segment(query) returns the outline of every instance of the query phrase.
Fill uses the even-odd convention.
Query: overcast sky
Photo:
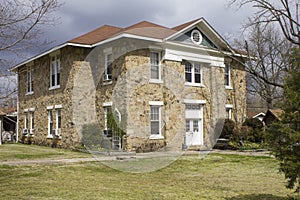
[[[51,45],[57,45],[101,26],[105,24],[121,27],[125,27],[144,20],[156,23],[168,27],[173,27],[198,18],[203,17],[214,27],[216,31],[226,38],[230,35],[234,35],[238,37],[242,25],[251,14],[253,10],[250,7],[241,9],[233,8],[228,6],[228,0],[60,0],[64,3],[57,13],[60,18],[59,22],[56,26],[48,28],[46,34],[44,35],[45,39],[53,40],[56,42]]]
[[[239,9],[228,5],[228,0],[59,0],[63,5],[54,13],[59,19],[55,26],[51,26],[45,27],[44,33],[40,38],[41,41],[52,41],[51,45],[28,50],[24,52],[25,56],[21,59],[20,57],[9,59],[15,62],[10,67],[25,60],[50,49],[51,47],[56,46],[99,27],[106,24],[121,27],[126,27],[144,20],[159,24],[168,27],[173,27],[199,18],[204,17],[217,32],[227,40],[230,38],[229,44],[233,37],[239,38],[241,33],[241,27],[253,13],[253,8],[249,6]]]

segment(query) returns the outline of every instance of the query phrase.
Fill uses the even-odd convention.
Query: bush
[[[231,136],[232,135],[234,134],[235,127],[235,123],[234,121],[230,119],[226,119],[224,123],[224,124],[220,137],[221,138],[229,139]]]
[[[250,118],[252,119],[246,119],[244,123],[243,122],[243,127],[248,127],[247,134],[245,134],[245,139],[250,142],[256,142],[256,143],[260,142],[264,142],[265,140],[265,133],[263,129],[263,124],[259,119],[255,118]]]

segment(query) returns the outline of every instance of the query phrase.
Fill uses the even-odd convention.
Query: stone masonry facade
[[[185,128],[185,106],[184,99],[200,99],[206,101],[203,105],[203,137],[204,143],[200,148],[204,148],[212,143],[209,133],[215,127],[212,121],[219,108],[225,110],[224,103],[232,105],[232,119],[239,123],[243,122],[246,110],[246,91],[245,72],[241,64],[235,61],[231,61],[230,79],[232,88],[224,90],[224,67],[202,65],[203,87],[186,86],[184,61],[163,60],[161,64],[162,83],[155,83],[149,82],[150,72],[149,68],[151,47],[128,52],[123,55],[118,55],[119,48],[111,48],[114,58],[112,76],[112,81],[108,84],[103,81],[100,76],[92,76],[88,79],[94,79],[95,89],[95,102],[92,103],[96,113],[96,119],[91,120],[98,123],[101,131],[105,128],[104,105],[108,102],[113,102],[122,116],[123,128],[126,134],[123,139],[123,149],[127,151],[145,152],[159,149],[167,146],[173,150],[180,150],[184,142]],[[19,134],[25,127],[25,120],[27,113],[34,112],[34,134],[20,134],[19,138],[22,142],[66,148],[73,148],[81,144],[81,134],[74,118],[76,107],[74,103],[74,88],[86,80],[74,80],[84,65],[91,68],[91,73],[101,70],[93,67],[92,61],[87,63],[86,59],[90,52],[84,48],[74,47],[66,47],[55,53],[60,55],[60,88],[49,90],[50,76],[50,63],[51,55],[46,55],[25,66],[18,69],[19,83]],[[162,109],[162,138],[150,139],[150,109],[149,102],[153,101],[163,102]],[[49,109],[55,114],[57,109],[61,109],[61,131],[58,137],[52,137],[49,133]],[[26,70],[30,64],[34,69],[34,90],[32,94],[26,94],[26,87],[27,77]],[[104,56],[99,54],[97,61],[100,65],[104,65]],[[86,109],[82,115],[88,116],[93,110]],[[57,119],[53,116],[53,125]],[[109,45],[102,47],[102,49],[109,48]],[[159,53],[164,54],[163,49]],[[222,101],[223,105],[219,105]]]

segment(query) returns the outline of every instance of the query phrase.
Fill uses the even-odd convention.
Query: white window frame
[[[61,61],[60,63],[61,58],[59,53],[57,53],[53,55],[50,55],[50,86],[49,90],[56,89],[60,88],[61,76]],[[52,76],[54,76],[54,80],[53,80],[52,81]],[[54,71],[52,70],[54,67]],[[52,82],[54,81],[54,83]]]
[[[52,108],[50,107],[49,106],[50,109],[47,109],[48,113],[48,133],[47,138],[53,138],[53,136],[51,132],[52,131],[51,128],[51,121],[52,123],[52,128],[53,126],[53,105]]]
[[[24,114],[25,114],[24,119],[24,129],[27,129],[28,131],[29,125],[29,120],[28,111],[25,111]]]
[[[203,69],[203,64],[202,64],[198,62],[193,62],[185,61],[184,68],[185,66],[185,75],[184,73],[185,81],[185,85],[190,86],[194,86],[203,87],[203,72],[202,67]],[[191,77],[191,82],[188,82],[186,79],[186,65],[188,62],[191,66],[191,73],[190,71]],[[196,74],[195,67],[197,64],[200,68],[200,83],[196,83],[195,80],[195,76]]]
[[[162,135],[162,110],[163,102],[161,101],[149,101],[150,109],[150,139],[164,139],[164,137]],[[151,122],[153,121],[157,122],[158,120],[159,126],[159,133],[157,134],[152,134],[151,131]],[[156,120],[152,120],[151,118],[152,112],[151,112],[153,107],[158,108],[158,113],[159,117],[158,118],[160,119]]]
[[[162,80],[161,65],[161,52],[159,51],[151,50],[150,53],[150,57],[149,55],[150,61],[149,60],[150,64],[150,81],[148,82],[153,83],[163,83]],[[151,70],[152,72],[151,68],[152,70],[152,66],[157,67],[158,69],[158,78],[153,78],[152,75]],[[158,56],[158,64],[152,64],[151,59],[151,54],[157,54]]]
[[[200,31],[196,29],[194,29],[191,33],[191,39],[194,44],[199,45],[201,44],[203,39],[202,35]],[[195,41],[194,38],[194,34],[198,34],[199,36],[199,41]]]
[[[34,131],[34,112],[32,109],[30,112],[29,110],[30,122],[30,127],[29,131],[32,135]]]
[[[233,105],[229,104],[227,104],[225,105],[226,113],[225,119],[232,119],[232,111]]]
[[[232,89],[231,84],[231,67],[229,63],[225,63],[224,72],[224,80],[225,88],[228,89]],[[226,69],[228,69],[228,72],[226,72]]]
[[[103,50],[104,54],[104,68],[103,77],[103,81],[107,83],[112,83],[112,71],[113,57],[112,48],[108,48]],[[110,64],[111,66],[111,74],[108,74],[108,68]],[[110,60],[109,57],[109,56],[111,56]]]
[[[31,65],[27,67],[26,76],[26,95],[30,95],[34,93],[33,84],[34,86],[34,69],[32,65]]]
[[[62,109],[61,108],[57,108],[55,109],[56,115],[56,131],[58,134],[56,135],[60,136],[61,128],[61,124],[62,126],[61,121],[61,116],[62,118],[61,113]],[[60,128],[59,126],[60,124]]]

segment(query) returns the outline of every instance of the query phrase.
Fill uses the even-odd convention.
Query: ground
[[[214,152],[202,157],[195,153],[182,156],[176,161],[164,168],[150,173],[128,173],[112,169],[95,160],[91,155],[67,150],[25,145],[5,144],[0,147],[0,189],[1,199],[223,199],[232,200],[249,199],[286,200],[293,196],[296,199],[292,191],[286,189],[284,176],[278,172],[278,162],[273,158],[261,152],[252,156],[245,155],[241,151],[239,156],[227,151],[225,153],[221,151]]]

